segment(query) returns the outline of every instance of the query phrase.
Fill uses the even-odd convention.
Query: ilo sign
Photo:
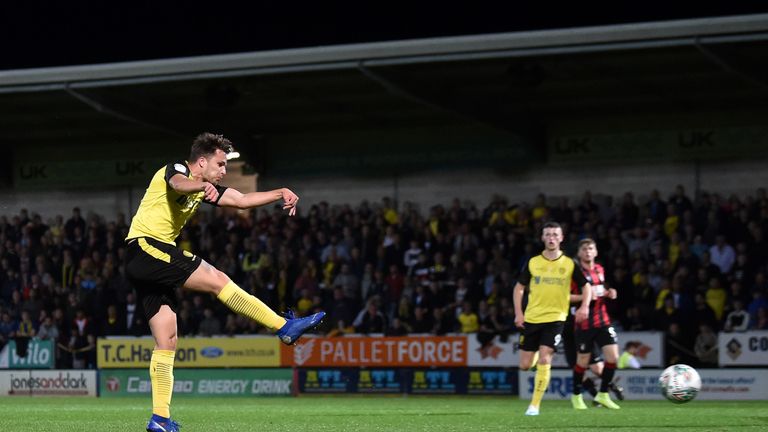
[[[54,365],[53,343],[49,340],[44,340],[32,339],[29,343],[27,353],[25,357],[20,357],[17,352],[15,341],[11,340],[0,352],[0,369],[52,369]]]

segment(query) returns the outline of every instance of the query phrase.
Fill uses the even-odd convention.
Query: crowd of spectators
[[[522,265],[543,249],[539,239],[543,221],[560,221],[567,235],[562,248],[573,257],[578,241],[586,236],[595,239],[610,285],[617,289],[620,297],[609,305],[618,330],[658,330],[666,333],[668,363],[680,362],[709,367],[717,364],[716,332],[768,328],[768,245],[763,238],[768,227],[768,200],[764,188],[745,198],[702,192],[692,200],[679,185],[673,195],[664,198],[655,190],[640,202],[630,192],[615,200],[585,192],[578,202],[538,195],[532,203],[511,203],[497,196],[484,208],[456,199],[448,205],[437,205],[423,212],[413,203],[396,204],[387,197],[376,203],[363,202],[358,205],[319,203],[290,218],[278,207],[244,211],[216,208],[196,214],[177,239],[178,247],[193,252],[228,274],[235,282],[277,310],[293,309],[299,316],[322,309],[329,314],[321,331],[329,335],[382,333],[387,335],[473,333],[483,342],[515,333],[512,291]],[[0,347],[12,338],[44,337],[56,341],[58,367],[93,367],[95,339],[103,335],[148,335],[146,319],[124,276],[124,240],[130,223],[122,213],[109,222],[95,213],[84,217],[77,207],[68,218],[58,215],[48,220],[25,209],[14,215],[0,215]],[[179,336],[263,333],[262,326],[236,315],[211,296],[179,289],[178,328]]]

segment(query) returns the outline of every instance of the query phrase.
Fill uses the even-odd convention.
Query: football
[[[659,378],[659,383],[662,395],[674,403],[685,403],[694,399],[697,395],[701,388],[701,379],[699,374],[693,367],[683,364],[676,364],[665,369]]]

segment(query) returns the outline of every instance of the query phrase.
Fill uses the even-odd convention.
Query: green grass
[[[768,402],[723,402],[695,401],[686,405],[677,405],[664,401],[624,401],[619,412],[594,407],[582,413],[572,410],[569,402],[544,401],[540,417],[527,417],[523,415],[528,402],[509,397],[349,396],[315,396],[294,398],[174,398],[173,415],[183,426],[182,431],[240,431],[279,432],[302,431],[364,432],[375,431],[500,431],[519,430],[584,431],[616,430],[621,431],[768,431]],[[29,431],[65,432],[70,431],[142,431],[149,416],[149,398],[114,398],[104,399],[29,397],[0,397],[0,431],[18,432]]]

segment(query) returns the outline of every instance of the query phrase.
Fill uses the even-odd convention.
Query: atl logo
[[[108,377],[106,382],[106,386],[107,390],[111,392],[115,392],[119,391],[120,387],[120,382],[119,378],[115,377]]]

